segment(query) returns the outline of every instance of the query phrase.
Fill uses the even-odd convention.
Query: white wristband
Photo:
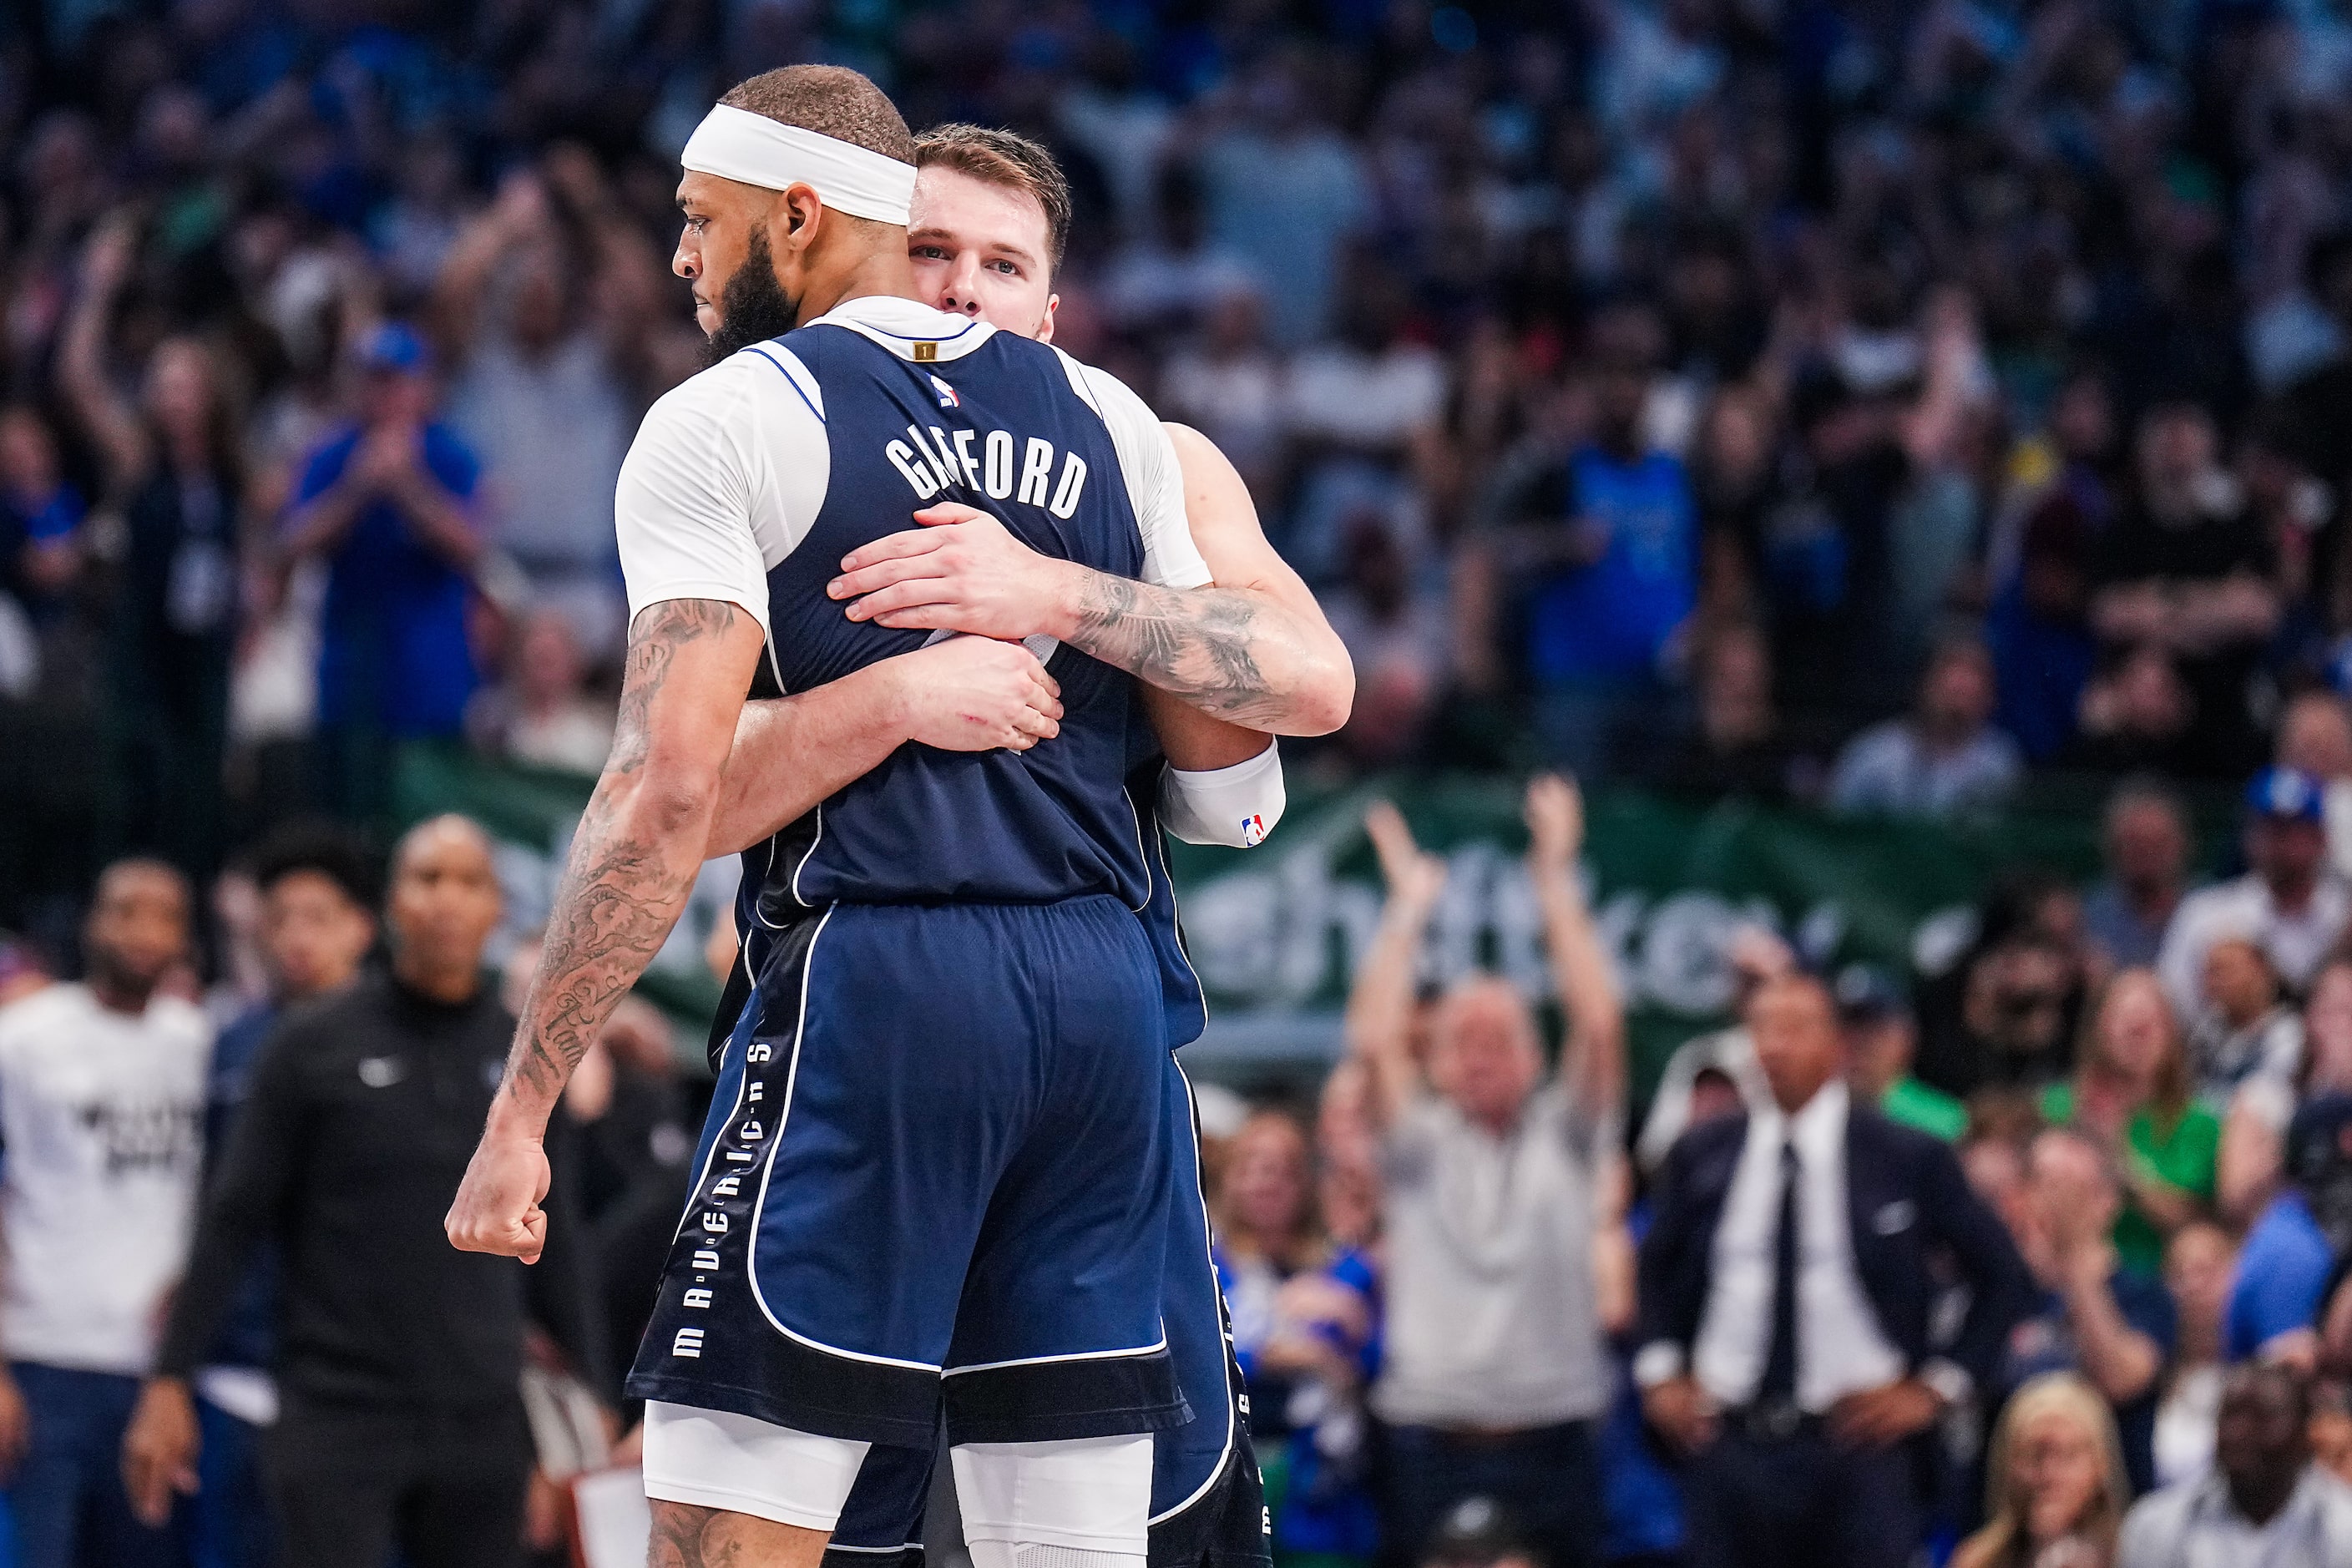
[[[1159,796],[1159,809],[1163,827],[1185,843],[1249,848],[1263,841],[1281,818],[1286,800],[1278,747],[1270,738],[1264,752],[1242,763],[1218,770],[1186,772],[1171,765],[1164,769]]]

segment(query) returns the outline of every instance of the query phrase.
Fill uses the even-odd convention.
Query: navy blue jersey
[[[724,597],[746,605],[766,626],[773,676],[785,691],[807,690],[923,644],[934,634],[853,621],[825,590],[853,549],[912,527],[919,509],[955,501],[987,510],[1032,550],[1121,576],[1191,585],[1208,580],[1183,525],[1181,478],[1164,432],[1131,392],[1045,345],[899,300],[869,299],[737,355],[667,396],[650,415],[625,468],[616,508],[633,611],[666,597]],[[1138,700],[1129,676],[1065,647],[1049,660],[1066,710],[1059,735],[1026,752],[946,752],[911,743],[830,799],[751,862],[768,924],[833,903],[1041,902],[1106,894],[1139,909],[1150,900],[1156,861],[1125,787]]]

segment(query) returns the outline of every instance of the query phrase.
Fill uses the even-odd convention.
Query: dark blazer
[[[1849,1113],[1845,1142],[1848,1204],[1855,1269],[1882,1331],[1915,1373],[1931,1356],[1951,1361],[1983,1388],[1990,1385],[2009,1332],[2031,1304],[2031,1278],[2003,1225],[1969,1188],[1953,1152],[1943,1143],[1856,1104]],[[1742,1115],[1704,1124],[1685,1134],[1672,1149],[1657,1178],[1653,1221],[1638,1258],[1641,1344],[1668,1342],[1691,1354],[1710,1295],[1713,1243],[1744,1147],[1748,1119]],[[1968,1314],[1952,1345],[1931,1348],[1927,1338],[1935,1299],[1954,1276],[1971,1291]]]

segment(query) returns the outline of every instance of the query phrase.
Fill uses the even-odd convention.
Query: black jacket
[[[443,1222],[480,1134],[515,1025],[488,985],[467,1004],[447,1006],[372,973],[343,994],[288,1016],[264,1045],[205,1202],[186,1275],[173,1304],[157,1371],[184,1377],[204,1362],[257,1241],[277,1238],[282,1258],[278,1373],[289,1395],[324,1401],[443,1408],[486,1407],[515,1401],[526,1316],[539,1320],[594,1386],[604,1387],[604,1339],[570,1194],[562,1117],[550,1130],[556,1180],[548,1198],[549,1242],[538,1265],[455,1249]]]
[[[1947,1359],[1965,1370],[1979,1387],[1990,1386],[2008,1335],[2031,1301],[2031,1279],[2003,1225],[1971,1191],[1952,1152],[1941,1142],[1857,1105],[1849,1112],[1845,1142],[1848,1209],[1858,1281],[1884,1334],[1915,1373],[1928,1359]],[[1743,1115],[1702,1124],[1675,1142],[1658,1177],[1653,1222],[1638,1258],[1641,1342],[1675,1344],[1689,1359],[1709,1300],[1714,1241],[1744,1147],[1748,1121]],[[1935,1298],[1954,1276],[1971,1291],[1967,1316],[1950,1346],[1931,1346],[1929,1330]]]

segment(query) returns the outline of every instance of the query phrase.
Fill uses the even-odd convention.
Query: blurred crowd
[[[682,288],[666,275],[677,147],[717,89],[770,64],[831,58],[871,70],[919,126],[953,116],[1045,139],[1069,168],[1080,203],[1057,315],[1061,342],[1218,439],[1248,477],[1270,536],[1323,595],[1360,672],[1355,721],[1313,761],[1328,771],[1446,758],[1885,811],[1980,809],[2049,769],[2240,780],[2264,754],[2295,694],[2352,680],[2342,423],[2352,412],[2352,132],[2343,107],[2352,36],[2326,6],[2252,1],[1587,0],[1559,7],[1208,0],[1188,5],[670,0],[41,0],[0,24],[0,601],[3,919],[71,931],[70,907],[104,857],[152,848],[203,874],[262,827],[306,809],[377,812],[399,741],[457,736],[518,761],[577,770],[600,752],[621,628],[609,495],[639,411],[698,363]]]

